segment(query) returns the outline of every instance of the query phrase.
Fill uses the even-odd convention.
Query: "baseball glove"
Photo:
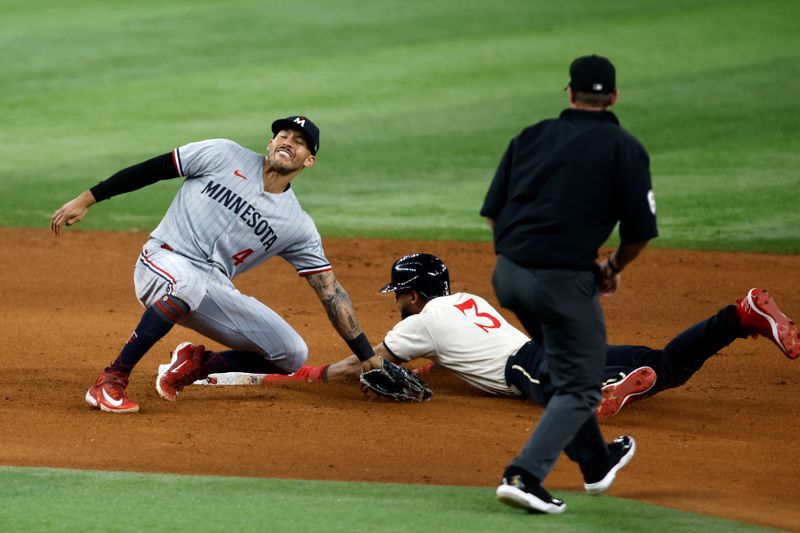
[[[360,376],[361,390],[369,400],[378,397],[382,397],[405,402],[418,402],[431,400],[432,392],[425,382],[407,369],[383,359],[381,367],[362,372]]]

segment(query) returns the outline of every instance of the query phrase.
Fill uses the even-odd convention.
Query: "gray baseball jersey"
[[[505,369],[508,358],[516,353],[529,340],[527,336],[505,320],[485,299],[469,293],[461,292],[431,299],[420,313],[405,318],[386,334],[384,344],[394,356],[401,360],[406,361],[421,357],[429,358],[453,372],[464,381],[477,388],[494,394],[505,395],[518,395],[506,384]]]
[[[231,278],[278,254],[291,263],[301,275],[330,269],[330,264],[324,254],[320,237],[312,219],[301,207],[291,187],[281,194],[265,193],[263,184],[264,156],[243,147],[230,140],[217,139],[188,144],[174,150],[173,155],[179,174],[186,178],[163,219],[150,236],[169,245],[179,253],[193,260],[212,264]]]
[[[152,233],[137,262],[135,273],[136,292],[141,304],[148,306],[166,293],[172,294],[187,303],[192,311],[180,323],[232,348],[256,351],[289,372],[305,363],[307,348],[302,339],[287,322],[258,300],[241,294],[230,282],[234,277],[277,255],[290,262],[301,276],[330,270],[331,266],[324,253],[320,236],[310,216],[303,211],[291,187],[279,194],[267,193],[263,186],[264,156],[228,140],[216,139],[188,144],[172,151],[178,174],[186,177],[162,220]]]

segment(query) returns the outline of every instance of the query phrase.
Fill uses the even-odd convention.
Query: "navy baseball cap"
[[[274,135],[284,129],[300,130],[308,142],[312,155],[316,155],[319,148],[320,136],[320,130],[311,120],[303,116],[290,116],[286,118],[276,120],[272,123],[271,128]]]
[[[569,71],[570,75],[569,87],[576,91],[590,93],[611,93],[616,90],[615,75],[615,69],[613,65],[607,58],[597,55],[581,56],[571,63]]]

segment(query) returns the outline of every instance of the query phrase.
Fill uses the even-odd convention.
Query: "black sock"
[[[228,350],[230,351],[216,352],[209,355],[204,363],[209,373],[244,372],[248,373],[269,374],[288,374],[288,372],[279,368],[259,354],[254,352],[241,350]]]
[[[522,479],[523,483],[529,487],[535,486],[541,484],[541,480],[527,471],[517,466],[513,465],[509,465],[505,470],[503,476],[505,478],[508,480],[515,475],[519,475]]]
[[[188,312],[188,306],[177,298],[167,295],[146,309],[134,332],[110,367],[112,371],[126,375],[130,374],[134,367],[153,345],[170,331],[179,318]]]

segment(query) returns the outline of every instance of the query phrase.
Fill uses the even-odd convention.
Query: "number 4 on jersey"
[[[244,262],[248,256],[255,252],[249,248],[238,252],[231,257],[234,261],[233,266],[237,266]]]
[[[480,322],[474,322],[475,325],[479,327],[484,331],[488,333],[488,329],[494,329],[498,328],[502,325],[499,320],[491,314],[478,311],[477,304],[474,299],[470,298],[462,303],[453,305],[458,309],[466,316],[472,315],[483,319],[487,319],[490,323]],[[472,312],[469,314],[466,312],[468,311]]]

